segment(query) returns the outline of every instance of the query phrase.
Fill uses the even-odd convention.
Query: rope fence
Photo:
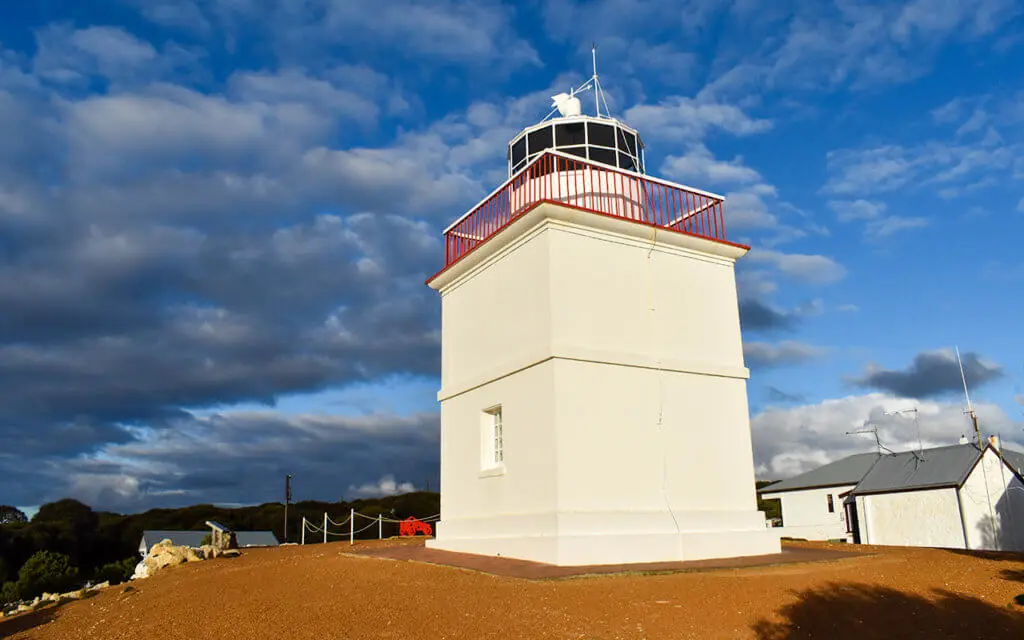
[[[351,509],[348,517],[339,522],[330,518],[327,512],[324,513],[323,523],[319,526],[315,525],[305,517],[302,518],[302,527],[301,544],[306,545],[306,533],[322,533],[322,543],[327,543],[329,535],[339,537],[348,535],[350,544],[354,544],[356,534],[363,533],[376,525],[378,529],[378,539],[383,539],[383,523],[400,524],[405,520],[386,517],[381,514],[374,516],[363,514]],[[417,518],[421,522],[433,524],[440,520],[440,514],[436,514],[423,518]],[[363,518],[370,521],[365,525],[356,530],[356,518]],[[340,528],[347,524],[349,531],[330,531],[330,524]]]

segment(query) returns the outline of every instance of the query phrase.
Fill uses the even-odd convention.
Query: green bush
[[[17,585],[18,591],[22,599],[33,598],[40,595],[44,592],[64,592],[80,586],[80,582],[77,568],[70,565],[68,555],[47,551],[38,551],[21,568]]]
[[[119,584],[126,581],[131,577],[138,562],[137,558],[131,557],[120,561],[111,563],[105,565],[96,572],[95,582],[102,582],[106,581],[113,585]]]
[[[6,604],[16,602],[20,600],[19,591],[15,582],[4,582],[0,588],[0,604]]]
[[[202,538],[201,543],[201,545],[212,545],[212,534],[207,534]]]

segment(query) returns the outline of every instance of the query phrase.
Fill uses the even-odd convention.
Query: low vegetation
[[[87,505],[72,499],[64,499],[41,507],[31,520],[14,507],[0,505],[0,604],[33,598],[43,592],[65,591],[79,587],[87,581],[117,583],[127,580],[139,560],[138,549],[143,530],[203,530],[207,520],[215,520],[234,530],[270,530],[284,542],[284,504],[278,503],[232,509],[206,504],[174,509],[157,509],[130,515],[94,511]],[[439,513],[439,493],[415,492],[396,496],[341,502],[304,501],[289,506],[288,532],[290,541],[299,541],[302,517],[320,524],[326,511],[336,521],[343,520],[352,508],[368,516],[382,515],[393,520],[411,516],[423,518]],[[384,523],[384,537],[398,535],[398,524]],[[377,528],[373,527],[356,538],[377,537]]]

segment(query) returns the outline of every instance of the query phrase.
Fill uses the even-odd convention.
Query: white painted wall
[[[959,491],[969,548],[976,549],[1024,551],[1024,485],[990,448],[985,453]]]
[[[442,520],[433,547],[567,564],[621,563],[770,553],[779,551],[778,534],[768,529],[756,506],[750,433],[733,264],[742,249],[544,203],[430,283],[442,292]],[[503,406],[505,473],[480,473],[480,412],[496,404]]]
[[[960,519],[956,488],[943,488],[928,490],[920,490],[862,496],[856,497],[860,514],[861,542],[865,544],[964,548],[963,526]]]
[[[762,494],[763,499],[779,499],[781,504],[783,527],[777,528],[782,536],[812,540],[824,540],[847,539],[847,525],[843,500],[840,495],[853,489],[854,485],[841,486]],[[828,512],[828,495],[833,497],[834,512]]]

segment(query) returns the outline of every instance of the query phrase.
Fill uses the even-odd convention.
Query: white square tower
[[[427,282],[442,294],[441,519],[432,548],[529,560],[560,565],[590,565],[670,561],[778,553],[781,545],[756,507],[754,474],[734,264],[749,248],[724,240],[723,197],[648,177],[643,172],[642,142],[634,130],[611,118],[571,114],[528,128],[510,144],[510,180],[446,230],[446,267]]]

